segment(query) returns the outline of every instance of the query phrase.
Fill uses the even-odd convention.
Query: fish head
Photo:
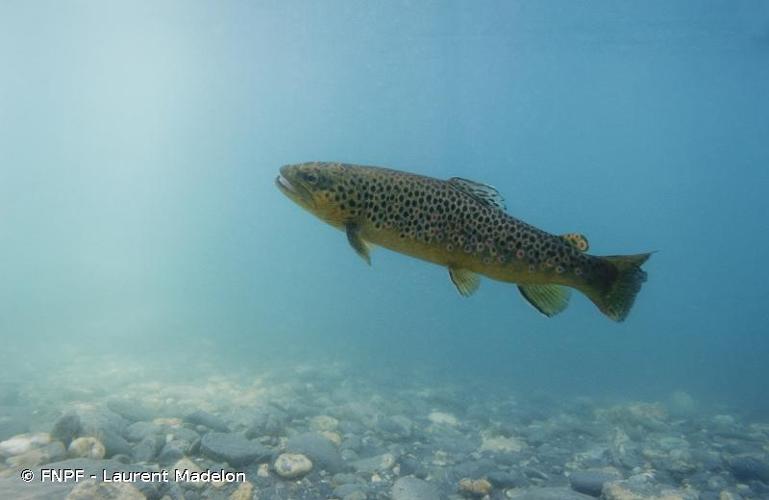
[[[344,225],[349,216],[349,210],[340,199],[338,193],[349,174],[343,165],[335,163],[309,162],[300,164],[286,165],[280,168],[280,172],[275,181],[278,188],[289,198],[303,208],[329,223],[336,226]]]

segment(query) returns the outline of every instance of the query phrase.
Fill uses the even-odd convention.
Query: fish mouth
[[[313,203],[313,198],[309,191],[305,187],[298,183],[293,183],[283,175],[278,175],[275,180],[275,183],[279,190],[295,202],[303,206],[311,206]]]
[[[287,179],[281,175],[278,175],[275,180],[277,187],[282,191],[288,194],[299,195],[299,190]]]

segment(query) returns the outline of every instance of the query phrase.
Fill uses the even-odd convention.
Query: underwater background
[[[127,397],[154,409],[153,417],[177,417],[149,401],[169,384],[204,385],[230,378],[316,385],[320,394],[351,384],[365,384],[364,394],[411,389],[459,391],[454,409],[424,403],[463,420],[459,407],[527,400],[542,422],[565,411],[554,402],[591,400],[597,406],[671,403],[696,409],[687,418],[726,416],[757,440],[746,449],[728,448],[720,468],[663,474],[659,483],[682,488],[692,474],[725,477],[711,492],[769,499],[769,396],[769,318],[768,225],[769,201],[769,4],[760,1],[480,2],[399,0],[388,2],[331,1],[185,2],[0,2],[0,297],[0,441],[25,432],[47,431],[61,414]],[[614,324],[578,293],[563,314],[548,320],[524,302],[514,286],[485,279],[471,299],[458,296],[444,269],[382,249],[374,250],[370,269],[351,250],[344,235],[300,209],[274,187],[278,167],[311,159],[390,167],[445,179],[456,175],[494,186],[505,196],[509,213],[550,233],[585,233],[596,255],[656,252],[645,266],[649,276],[627,321]],[[261,487],[262,498],[331,498],[316,488],[327,477],[308,475],[291,494],[272,474]],[[492,497],[568,482],[568,474],[548,469],[546,481],[531,473],[525,486],[494,485]],[[286,406],[288,437],[307,419],[328,414],[344,423],[344,414],[318,402],[314,410],[295,414]],[[420,391],[401,395],[399,411],[419,427]],[[400,474],[390,471],[381,486],[369,486],[365,497],[385,498]],[[225,399],[205,410],[237,427]],[[757,476],[741,475],[730,460],[748,454]],[[413,474],[450,496],[458,493],[429,474]],[[642,464],[615,465],[625,479],[644,469]],[[520,435],[532,451],[536,441],[515,428],[504,435]],[[280,451],[282,440],[264,444]]]

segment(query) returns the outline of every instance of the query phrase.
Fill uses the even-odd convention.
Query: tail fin
[[[650,257],[651,253],[644,253],[635,255],[621,256],[611,256],[599,257],[608,265],[603,280],[590,285],[584,290],[586,294],[604,314],[616,321],[621,322],[626,318],[642,285],[646,281],[647,275],[645,271],[641,269],[641,265]]]

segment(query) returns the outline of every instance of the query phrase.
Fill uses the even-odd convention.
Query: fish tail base
[[[606,272],[603,280],[596,285],[588,287],[585,291],[588,296],[604,314],[613,320],[620,322],[625,320],[631,309],[637,295],[647,278],[647,274],[641,267],[652,253],[643,253],[634,255],[612,256],[600,257],[606,265]]]

